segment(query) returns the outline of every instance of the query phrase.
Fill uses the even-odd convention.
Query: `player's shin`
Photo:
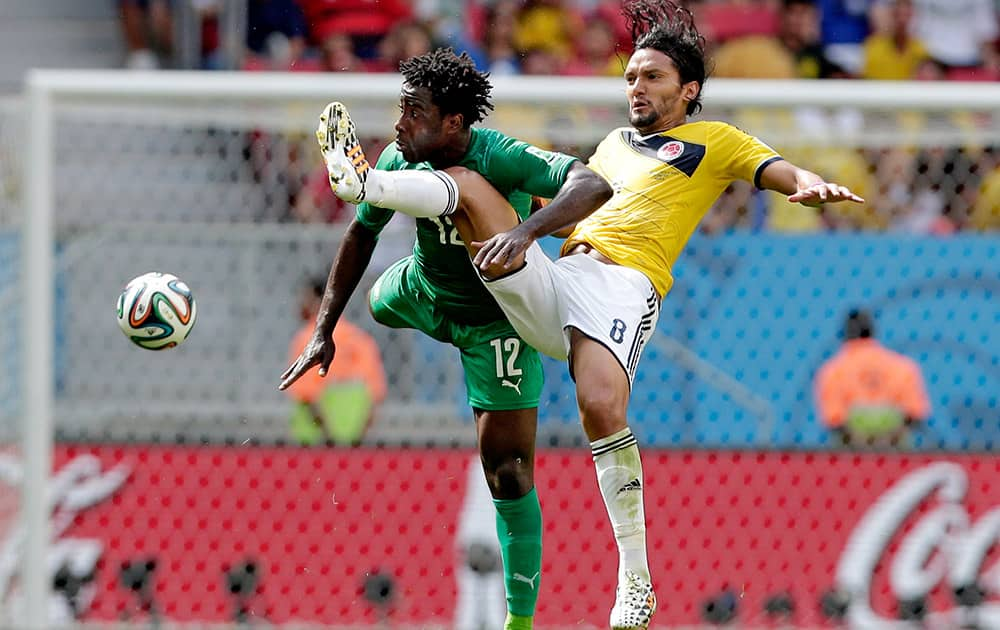
[[[519,499],[510,500],[494,499],[496,510],[496,525],[503,561],[505,587],[507,595],[508,613],[505,630],[530,630],[539,592],[542,548],[542,522],[540,506],[535,488]]]
[[[365,200],[375,206],[392,209],[417,218],[429,218],[452,214],[458,206],[459,192],[455,179],[443,171],[422,171],[412,170],[390,171],[371,170],[368,175],[366,184],[367,190]]]
[[[633,572],[646,580],[650,580],[646,551],[643,493],[643,478],[641,461],[636,440],[629,428],[590,443],[600,489],[610,518],[619,551],[619,582],[621,583],[627,570]]]

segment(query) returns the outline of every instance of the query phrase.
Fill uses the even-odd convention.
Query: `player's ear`
[[[443,122],[444,127],[448,132],[455,133],[461,131],[464,127],[464,119],[463,115],[459,113],[449,114],[445,115]]]
[[[682,85],[681,90],[681,96],[684,101],[689,102],[696,100],[700,92],[700,86],[697,81],[690,81]]]

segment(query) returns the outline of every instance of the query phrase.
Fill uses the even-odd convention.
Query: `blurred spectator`
[[[307,29],[304,15],[299,5],[293,0],[249,0],[247,7],[247,38],[246,43],[249,55],[258,58],[267,66],[273,68],[289,68],[302,58],[306,50],[306,41]]]
[[[875,338],[873,318],[866,310],[851,310],[847,317],[844,330],[845,341],[838,352],[820,367],[815,380],[815,396],[821,422],[837,434],[843,445],[886,447],[908,445],[909,428],[929,417],[930,407],[920,368],[914,361],[881,345]]]
[[[929,56],[923,43],[912,35],[913,23],[913,13],[912,0],[887,0],[886,7],[885,23],[880,30],[869,36],[864,43],[864,65],[861,76],[866,79],[883,80],[907,80],[915,78],[919,67]]]
[[[119,0],[119,10],[120,22],[127,50],[125,64],[126,68],[143,70],[160,68],[172,52],[172,33],[173,27],[169,0]]]
[[[589,17],[576,39],[576,54],[563,68],[563,73],[568,75],[583,76],[621,76],[624,72],[624,66],[627,61],[626,57],[616,54],[617,43],[613,24],[596,14]]]
[[[354,54],[363,59],[368,60],[376,58],[378,44],[389,32],[396,23],[412,18],[411,5],[403,0],[298,0],[302,7],[313,42],[320,44],[335,34],[346,34],[352,39]]]
[[[522,54],[521,67],[522,74],[527,75],[556,75],[561,73],[562,66],[561,59],[552,50],[545,48],[532,48],[527,50]]]
[[[998,36],[997,12],[992,0],[915,0],[913,4],[915,33],[925,46],[931,58],[943,66],[949,78],[960,79],[1000,79],[1000,63],[994,44]]]
[[[632,44],[631,33],[621,9],[621,0],[598,0],[597,4],[591,11],[592,16],[603,20],[612,26],[612,31],[615,38],[616,48],[627,58],[632,53]]]
[[[705,6],[705,20],[712,25],[711,30],[719,44],[713,56],[714,68],[713,75],[717,77],[759,79],[790,79],[796,77],[796,65],[794,56],[778,37],[779,21],[777,14],[769,5],[759,0],[753,0],[749,3],[729,2]]]
[[[518,4],[513,0],[499,0],[486,10],[483,38],[483,55],[486,64],[481,68],[495,76],[502,75],[511,75],[520,73],[520,62],[514,37],[517,25]]]
[[[407,21],[396,24],[389,33],[379,44],[378,49],[379,53],[377,62],[371,65],[373,70],[384,72],[398,72],[400,62],[430,52],[433,47],[430,31],[423,23],[414,21]]]
[[[820,31],[819,14],[814,0],[784,0],[780,23],[779,38],[784,47],[793,55],[795,63],[795,77],[809,79],[828,78],[841,74],[842,70],[827,60],[820,43]]]
[[[971,210],[969,220],[969,227],[978,230],[1000,230],[1000,156],[995,148],[991,147],[983,152],[983,159],[981,165],[985,173],[977,192],[977,197]]]
[[[370,425],[376,407],[386,396],[386,378],[379,350],[373,338],[360,328],[341,318],[333,333],[336,355],[325,377],[320,377],[317,370],[309,371],[285,391],[295,402],[290,422],[290,430],[293,441],[303,445],[359,445]],[[309,280],[303,287],[299,305],[302,325],[293,338],[289,347],[289,358],[294,361],[309,342],[313,333],[315,320],[326,283],[325,278]]]
[[[355,54],[353,41],[350,36],[345,33],[332,33],[324,38],[320,45],[320,70],[331,72],[369,72],[369,66]]]
[[[731,39],[720,45],[714,56],[714,76],[725,78],[766,79],[791,79],[796,77],[796,64],[792,53],[786,49],[776,36],[768,35],[748,35]]]
[[[579,15],[566,6],[562,0],[527,0],[518,17],[514,37],[516,47],[523,52],[541,49],[555,55],[560,62],[565,62],[572,55],[574,34],[582,28],[582,22]]]
[[[754,35],[773,36],[778,35],[780,18],[778,14],[776,0],[724,0],[719,2],[687,3],[694,14],[700,30],[710,44],[721,43],[736,38]]]
[[[954,227],[943,215],[944,205],[941,195],[923,186],[917,186],[917,176],[920,170],[916,151],[898,146],[875,153],[873,161],[877,164],[878,194],[874,200],[880,214],[887,217],[890,222],[889,229],[898,232],[923,235],[945,235],[954,231]]]
[[[874,0],[819,0],[821,32],[821,41],[825,57],[849,75],[858,76],[863,68],[863,43],[869,33],[869,12],[874,4]]]

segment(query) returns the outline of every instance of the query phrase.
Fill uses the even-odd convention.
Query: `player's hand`
[[[850,201],[858,203],[864,203],[864,199],[850,191],[847,187],[832,183],[820,182],[804,188],[789,196],[787,201],[800,203],[812,207],[816,207],[825,203],[845,201]]]
[[[324,378],[334,357],[336,348],[332,339],[315,333],[312,338],[295,361],[281,376],[281,380],[278,389],[285,390],[310,369],[319,364],[319,375]]]
[[[474,265],[485,273],[489,268],[498,266],[507,271],[514,266],[516,259],[528,249],[535,239],[522,223],[510,230],[493,236],[484,242],[473,242],[472,246],[480,248],[473,260]]]

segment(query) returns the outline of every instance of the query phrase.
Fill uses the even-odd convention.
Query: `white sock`
[[[650,576],[646,552],[644,510],[642,488],[643,475],[639,451],[636,440],[629,428],[590,443],[599,485],[610,519],[619,551],[619,566],[618,577],[620,583],[626,571],[631,571],[648,580]]]
[[[459,199],[458,185],[452,177],[443,171],[424,171],[412,170],[386,171],[374,170],[369,171],[365,186],[366,190],[365,200],[375,206],[392,209],[414,217],[429,218],[451,214],[456,210]]]

